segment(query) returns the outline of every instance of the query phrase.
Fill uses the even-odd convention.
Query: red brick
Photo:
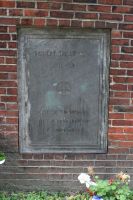
[[[118,147],[109,147],[108,149],[108,153],[114,153],[118,154],[119,153],[120,154],[125,153],[125,154],[129,153],[129,148],[124,147],[126,148]]]
[[[124,127],[123,129],[125,134],[126,133],[131,133],[132,135],[133,131],[133,128],[131,127]],[[125,114],[126,114],[126,113],[125,112]]]
[[[126,38],[133,38],[133,32],[123,32],[123,37]]]
[[[40,9],[49,9],[50,7],[50,3],[48,2],[37,2],[37,8]]]
[[[0,48],[6,48],[6,42],[0,42]]]
[[[111,85],[110,88],[112,90],[123,91],[127,91],[127,85],[121,84],[113,84],[115,85]]]
[[[59,26],[62,27],[69,27],[70,25],[70,20],[62,20],[64,19],[61,20],[60,18],[59,22]]]
[[[111,69],[110,71],[110,75],[126,75],[126,70],[122,69]]]
[[[1,101],[4,102],[16,102],[17,101],[17,97],[15,96],[1,96]]]
[[[111,6],[97,5],[89,5],[87,6],[88,10],[89,11],[102,12],[111,12]]]
[[[129,105],[130,101],[130,99],[122,99],[118,98],[120,99],[116,98],[110,98],[109,104],[112,105]]]
[[[16,104],[10,104],[9,102],[5,105],[7,106],[7,110],[12,110],[10,111],[17,110],[18,110],[18,105]]]
[[[133,76],[133,70],[127,70],[127,75],[129,76]]]
[[[131,98],[133,98],[133,92],[131,92]]]
[[[6,111],[6,116],[9,117],[18,117],[18,111]]]
[[[112,123],[113,126],[133,126],[133,120],[113,120]]]
[[[123,68],[133,68],[133,62],[126,62],[122,61],[124,62],[120,62],[120,67]]]
[[[0,9],[0,15],[2,16],[7,15],[7,10],[5,9]]]
[[[119,24],[119,29],[124,30],[133,30],[133,24],[125,24],[121,23],[123,24]]]
[[[5,1],[1,0],[0,3],[0,7],[4,7],[11,8],[15,7],[15,2],[14,1],[10,1],[6,0],[7,1],[3,0]]]
[[[121,52],[126,53],[133,53],[133,47],[122,47],[121,50]]]
[[[0,65],[0,72],[16,72],[17,70],[17,69],[16,65],[8,65],[10,66],[6,65]]]
[[[91,21],[83,21],[83,27],[95,28],[93,27],[95,27],[95,22]]]
[[[100,161],[95,161],[95,166],[99,166],[103,167],[102,166],[104,167],[109,166],[107,167],[112,166],[116,166],[116,161],[112,160],[114,161],[102,160],[103,161],[98,160]]]
[[[64,154],[60,153],[58,153],[54,155],[54,159],[57,160],[64,160]]]
[[[112,38],[121,38],[122,36],[122,32],[117,30],[112,30],[111,34]]]
[[[118,143],[120,147],[128,147],[129,148],[133,147],[133,141],[122,141]],[[124,165],[131,166],[132,166],[132,162],[131,165],[129,162],[125,162],[126,164]],[[119,160],[118,162],[118,167],[119,165]],[[123,166],[123,165],[122,164],[122,166]]]
[[[16,64],[17,63],[17,59],[16,58],[12,58],[11,56],[11,58],[7,57],[6,59],[6,63],[9,64]]]
[[[34,155],[34,159],[41,160],[43,159],[43,154],[34,154],[33,157]]]
[[[118,134],[114,133],[116,134],[109,134],[109,139],[114,140],[122,140],[120,141],[125,140],[126,140],[127,136],[126,138],[126,135],[122,134]]]
[[[131,77],[114,77],[113,80],[114,82],[119,83],[133,83],[133,78]]]
[[[4,62],[4,57],[0,57],[0,64],[3,64]]]
[[[133,6],[133,1],[131,0],[123,0],[123,5],[129,5]]]
[[[111,43],[113,44],[111,45],[129,45],[129,40],[127,39],[112,39]]]
[[[17,3],[17,8],[35,8],[35,2],[25,2],[21,1],[20,3],[20,1],[15,3]]]
[[[125,119],[133,119],[133,113],[125,113]]]
[[[12,95],[17,95],[17,88],[7,88],[7,94]]]
[[[6,122],[5,116],[1,116],[0,119],[0,123],[3,124]]]
[[[112,12],[115,13],[127,13],[132,14],[133,12],[133,8],[129,7],[116,6],[112,6]]]
[[[112,46],[111,51],[112,49],[112,53],[120,53],[120,47],[118,46]]]
[[[119,62],[117,61],[113,61],[112,59],[111,64],[111,68],[118,68],[119,66]]]
[[[47,17],[48,15],[48,11],[40,10],[31,10],[27,9],[25,11],[24,9],[24,14],[25,16],[29,16],[32,17],[30,16],[43,17]]]
[[[6,122],[9,124],[18,124],[18,118],[6,118]],[[14,96],[14,102],[16,98]],[[13,101],[12,99],[11,101]]]
[[[10,40],[10,35],[8,34],[0,34],[0,40]]]
[[[15,25],[19,24],[20,20],[19,18],[0,18],[0,24],[5,24],[3,25],[7,24],[11,25],[9,24],[14,25]]]
[[[0,56],[16,56],[17,54],[17,52],[13,50],[0,50]]]
[[[98,19],[98,14],[96,13],[86,13],[76,12],[75,14],[75,18],[88,19]]]
[[[117,5],[122,5],[122,0],[116,0],[118,1],[114,0],[98,0],[98,3],[104,4]]]
[[[117,23],[115,23],[111,21],[110,22],[106,22],[106,28],[117,29]]]
[[[123,133],[124,132],[124,128],[122,127],[109,127],[109,131],[107,132],[112,133]]]
[[[96,4],[97,2],[97,0],[73,0],[74,3],[92,3]]]
[[[46,25],[49,26],[57,26],[58,22],[56,19],[47,19],[46,21]]]
[[[26,18],[25,20],[25,18],[21,20],[21,25],[32,25],[33,23],[33,19]]]
[[[33,158],[33,154],[29,153],[25,154],[22,154],[22,158],[25,159],[32,159]]]
[[[23,16],[23,10],[21,9],[10,9],[9,11],[9,15],[12,16]]]
[[[55,10],[59,10],[61,8],[61,4],[60,3],[52,2],[37,2],[37,8],[40,9],[44,9]]]
[[[0,103],[0,110],[5,110],[5,103]]]
[[[86,5],[76,4],[70,4],[64,3],[63,6],[63,10],[68,10],[81,11],[86,11]]]
[[[55,11],[51,11],[50,14],[51,17],[60,18],[73,18],[74,13],[73,12],[69,12]]]
[[[16,87],[17,85],[15,81],[0,81],[0,87]]]
[[[44,26],[45,24],[45,19],[39,18],[40,19],[36,18],[38,19],[34,19],[34,25],[39,26]]]
[[[125,15],[124,17],[124,21],[127,22],[133,22],[133,16],[131,15]],[[132,12],[133,14],[133,10],[132,8]]]
[[[133,85],[128,85],[128,91],[133,91]]]
[[[15,26],[10,26],[8,27],[9,33],[12,33],[17,32],[17,27]]]
[[[17,43],[15,42],[8,42],[8,47],[11,48],[17,48]]]
[[[17,34],[11,34],[11,36],[12,40],[16,41],[17,39]]]
[[[8,79],[8,73],[0,73],[0,77],[1,81],[3,79]]]
[[[43,156],[43,158],[47,160],[54,159],[54,154],[49,153],[45,153]]]
[[[71,22],[71,26],[74,27],[82,27],[82,21],[76,20],[72,20]]]
[[[122,113],[109,113],[109,119],[124,119],[124,114]]]
[[[106,23],[101,21],[96,21],[95,24],[95,28],[105,28],[106,27]]]
[[[7,26],[0,26],[0,32],[7,32]]]
[[[17,73],[8,73],[8,80],[17,80]]]
[[[133,55],[127,54],[112,54],[112,59],[115,60],[122,60],[129,61],[133,61]]]
[[[114,92],[114,97],[128,98],[130,98],[130,92]]]
[[[113,20],[117,21],[121,21],[122,19],[122,15],[120,14],[106,14],[102,13],[101,15],[100,13],[100,18],[98,19],[103,20],[109,20],[113,21]]]
[[[6,89],[4,88],[0,88],[0,94],[5,94],[6,93]],[[0,77],[0,79],[1,79],[1,78]]]

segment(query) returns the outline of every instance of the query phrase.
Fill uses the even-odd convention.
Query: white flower
[[[3,164],[5,162],[5,158],[4,160],[2,160],[1,159],[0,164]]]
[[[81,173],[78,177],[78,181],[79,180],[81,184],[83,184],[87,182],[89,183],[91,180],[89,175],[85,173]]]
[[[92,181],[91,180],[90,176],[89,175],[85,173],[81,173],[78,177],[78,181],[79,180],[81,184],[86,184],[87,189],[88,188],[92,185],[96,185],[97,184]]]

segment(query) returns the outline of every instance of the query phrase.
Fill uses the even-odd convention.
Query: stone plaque
[[[24,28],[19,31],[18,69],[19,83],[19,96],[20,114],[19,118],[20,150],[22,152],[106,152],[107,148],[107,118],[108,80],[109,58],[109,32],[104,30],[98,30],[94,31],[86,29],[81,30],[59,29],[55,30],[51,29],[43,30],[28,28]]]

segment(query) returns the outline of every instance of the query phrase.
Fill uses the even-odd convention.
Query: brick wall
[[[5,164],[0,167],[0,189],[22,189],[26,190],[37,189],[47,189],[55,190],[64,188],[66,190],[76,189],[80,186],[77,181],[77,177],[80,172],[86,171],[89,165],[94,166],[97,173],[102,177],[109,177],[120,171],[128,172],[132,179],[131,183],[133,186],[133,0],[53,0],[41,1],[37,0],[33,1],[23,0],[25,1],[4,0],[0,0],[0,124],[0,149],[7,152],[7,160]],[[106,28],[111,29],[111,53],[110,76],[110,89],[109,112],[108,147],[108,154],[26,154],[20,155],[18,141],[18,122],[17,71],[17,27],[30,26],[42,28],[47,27],[68,27],[91,28]]]

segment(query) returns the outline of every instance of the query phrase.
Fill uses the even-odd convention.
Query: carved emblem
[[[65,81],[60,81],[62,82],[57,83],[56,88],[56,90],[59,94],[64,95],[70,94],[71,90],[71,84],[69,82]]]

